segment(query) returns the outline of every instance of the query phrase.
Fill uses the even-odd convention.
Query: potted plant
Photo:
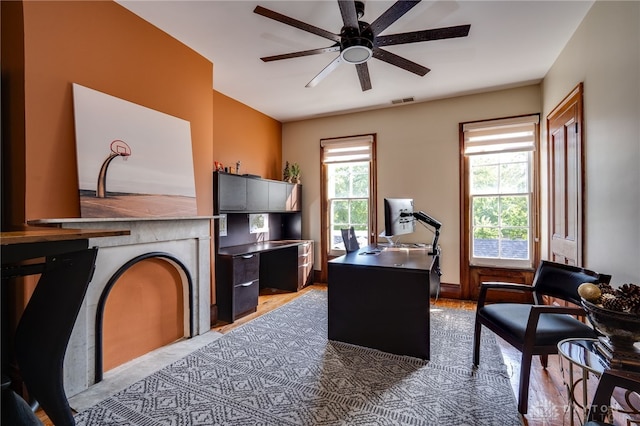
[[[284,170],[283,171],[283,181],[287,182],[291,182],[291,176],[290,165],[288,161],[286,161]]]
[[[295,163],[291,164],[290,169],[291,182],[295,184],[296,183],[300,183],[300,167],[298,163]]]

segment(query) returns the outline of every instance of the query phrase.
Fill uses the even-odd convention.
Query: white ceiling
[[[166,32],[214,63],[214,89],[282,122],[360,110],[389,107],[392,100],[412,97],[418,102],[540,82],[594,2],[590,0],[556,1],[486,1],[482,0],[464,1],[445,0],[423,1],[386,29],[382,35],[467,24],[472,25],[468,37],[391,46],[384,48],[432,70],[424,78],[376,59],[368,60],[372,89],[365,92],[361,90],[355,66],[344,63],[313,88],[305,88],[306,84],[337,56],[338,52],[270,62],[261,62],[260,57],[331,46],[331,41],[253,13],[254,8],[258,5],[337,34],[343,25],[338,3],[334,0],[250,1],[117,0],[119,4]],[[385,0],[366,0],[364,22],[372,22],[395,2]]]

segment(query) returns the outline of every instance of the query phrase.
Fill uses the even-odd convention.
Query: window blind
[[[528,116],[469,123],[463,123],[464,143],[464,155],[471,155],[521,151],[534,151],[536,146],[537,132],[537,126],[539,122],[539,117],[537,114]]]
[[[345,138],[325,139],[321,140],[322,154],[322,163],[328,163],[362,161],[370,161],[372,158],[372,153],[373,135],[367,135],[365,136],[351,137]]]

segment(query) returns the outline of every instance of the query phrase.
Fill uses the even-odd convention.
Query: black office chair
[[[528,407],[528,393],[532,355],[540,355],[542,365],[546,369],[548,354],[556,354],[558,341],[568,338],[596,338],[597,334],[594,329],[573,316],[584,316],[585,312],[580,305],[580,298],[576,289],[584,282],[599,283],[609,283],[611,276],[597,273],[583,268],[546,261],[542,261],[536,272],[531,286],[523,284],[492,282],[484,282],[481,286],[477,304],[473,348],[473,365],[479,365],[481,328],[485,326],[522,353],[518,400],[518,411],[526,415]],[[485,304],[488,290],[511,291],[532,294],[533,303],[499,303]],[[544,305],[543,295],[569,302],[577,306]]]
[[[611,399],[616,388],[618,388],[626,390],[625,398],[629,397],[630,392],[640,393],[640,373],[620,370],[616,369],[606,369],[601,376],[589,410],[588,420],[583,426],[601,426],[612,425],[606,422],[607,418],[610,411]]]
[[[360,247],[355,234],[354,227],[352,226],[346,229],[341,229],[342,236],[345,247],[347,253],[358,251]]]

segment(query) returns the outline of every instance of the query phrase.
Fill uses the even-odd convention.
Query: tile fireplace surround
[[[164,258],[178,270],[182,283],[184,298],[184,337],[188,338],[203,334],[210,330],[211,240],[211,229],[213,217],[153,218],[91,218],[45,219],[29,222],[30,225],[55,225],[63,228],[84,229],[128,229],[131,235],[89,239],[89,247],[99,247],[94,276],[90,283],[70,339],[64,362],[64,386],[68,397],[78,394],[95,384],[96,362],[96,315],[100,298],[109,281],[123,265],[135,258],[153,253],[162,253]],[[192,285],[191,297],[189,297],[189,277]]]

